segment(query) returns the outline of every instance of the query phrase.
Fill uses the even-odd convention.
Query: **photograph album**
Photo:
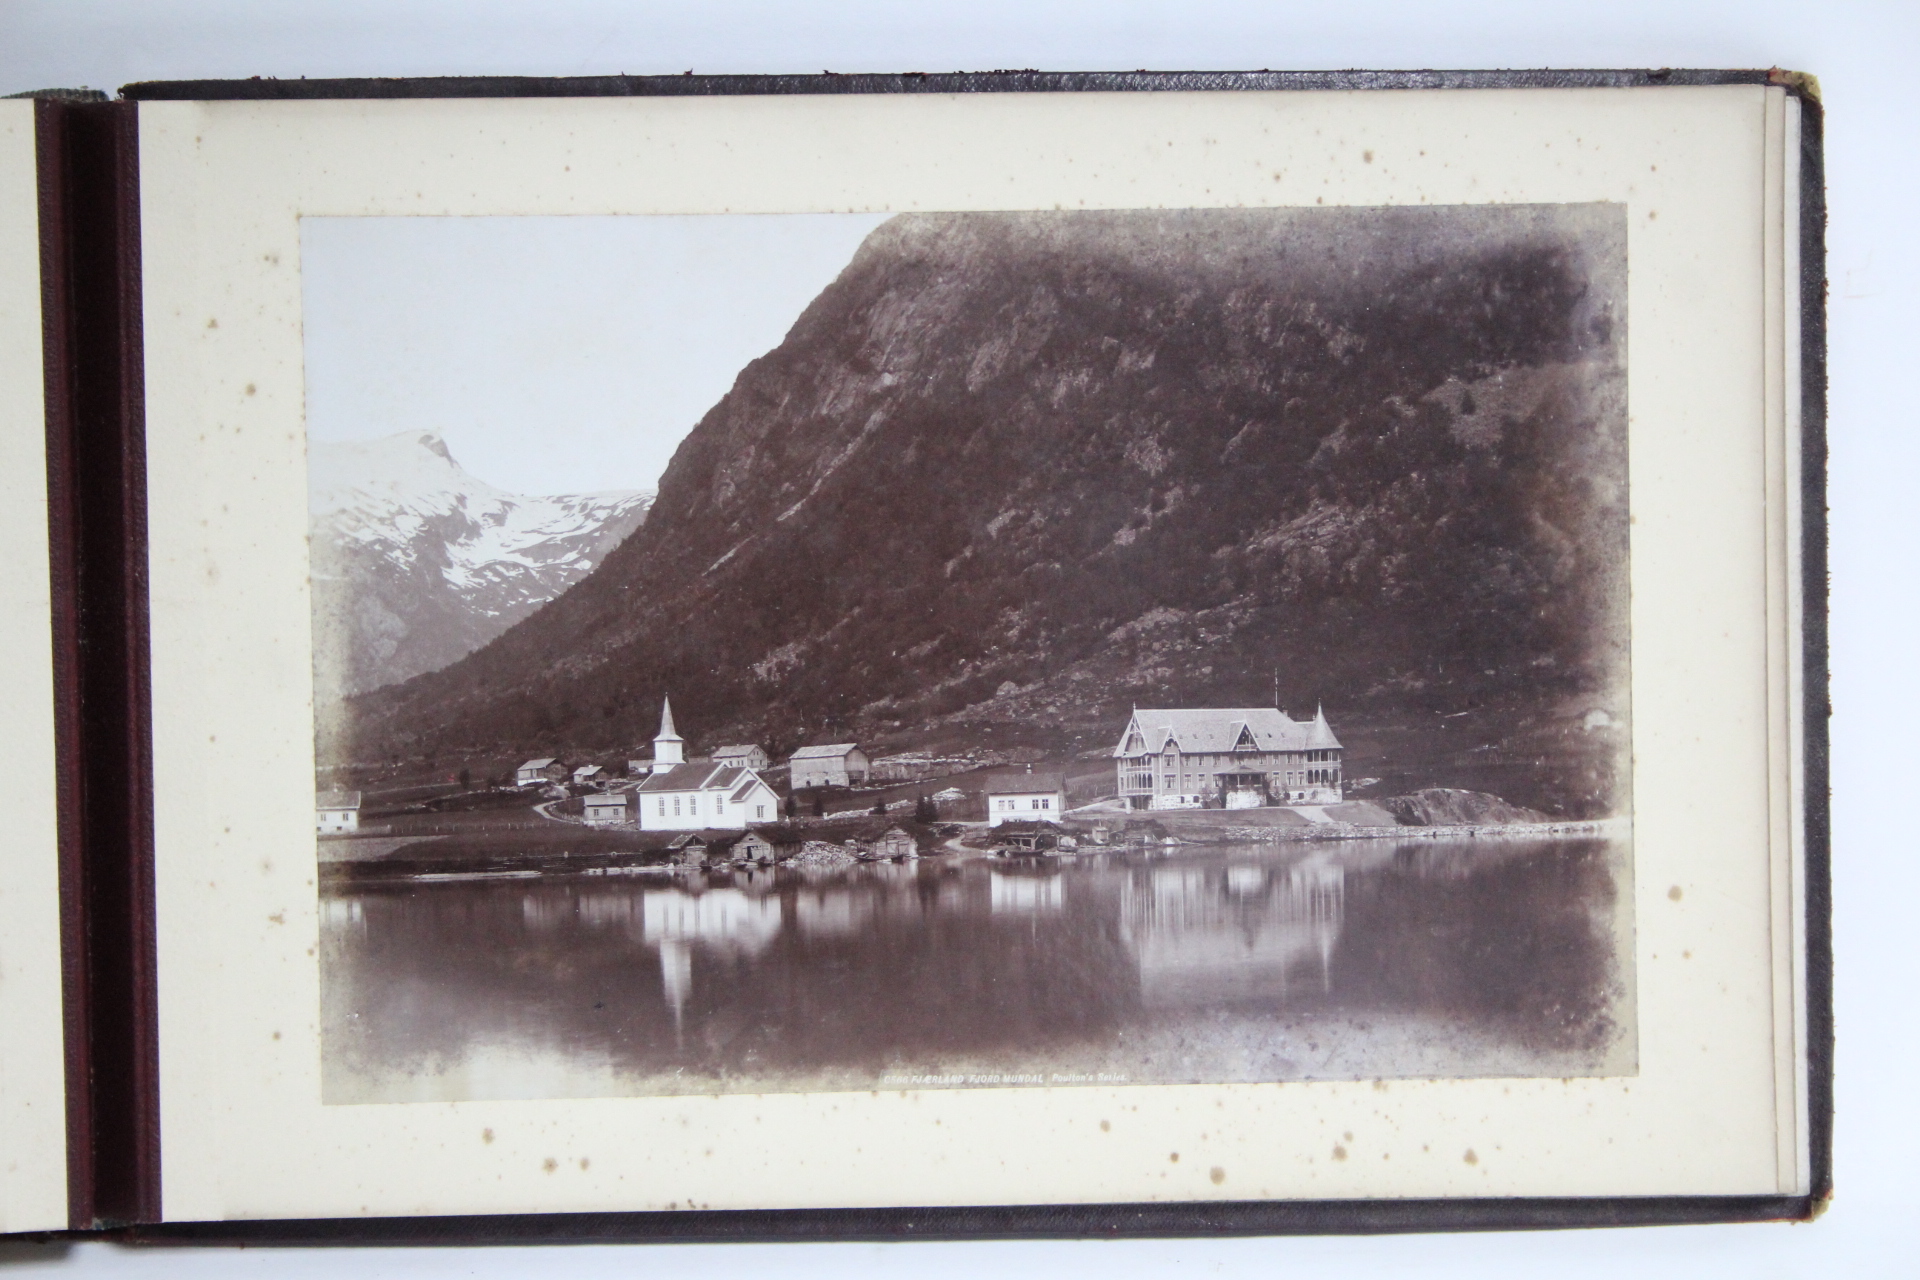
[[[1823,217],[1817,84],[1782,72],[995,75],[182,82],[0,102],[0,519],[8,522],[1,701],[18,746],[18,815],[0,872],[0,1230],[114,1229],[130,1240],[632,1239],[1324,1231],[1810,1218],[1829,1194]]]

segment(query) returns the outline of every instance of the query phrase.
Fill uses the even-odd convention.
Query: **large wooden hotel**
[[[1217,807],[1233,809],[1296,804],[1330,804],[1342,802],[1342,746],[1319,709],[1312,720],[1298,722],[1276,708],[1229,708],[1221,709],[1136,709],[1113,753],[1116,762],[1118,793],[1133,809]]]

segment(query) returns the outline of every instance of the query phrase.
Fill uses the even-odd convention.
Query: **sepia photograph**
[[[1635,1075],[1625,206],[1590,204],[558,217],[305,217],[301,229],[312,618],[323,1099],[334,1104],[829,1090]]]

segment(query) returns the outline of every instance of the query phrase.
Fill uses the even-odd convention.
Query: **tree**
[[[823,793],[816,789],[812,795],[812,813],[814,817],[821,818],[826,815],[826,811]]]
[[[887,803],[883,794],[877,801],[872,811],[873,815],[884,817],[887,813]]]
[[[798,816],[798,806],[796,797],[790,793],[786,798],[784,805],[784,816],[790,820]]]
[[[938,814],[937,807],[930,797],[923,793],[917,799],[914,812],[915,821],[922,824],[932,824],[938,820]]]
[[[459,772],[458,777],[458,781],[462,789],[470,789],[472,776],[470,768],[466,767],[462,767]]]

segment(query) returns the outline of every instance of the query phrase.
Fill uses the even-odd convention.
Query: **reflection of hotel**
[[[1344,919],[1344,871],[1338,866],[1309,861],[1285,869],[1249,864],[1225,867],[1160,867],[1126,882],[1122,907],[1122,934],[1139,963],[1142,1000],[1148,1006],[1197,1006],[1285,997],[1293,971],[1306,963],[1321,990],[1331,989],[1331,956]]]
[[[1227,709],[1136,709],[1112,754],[1116,762],[1118,793],[1134,809],[1217,807],[1233,809],[1297,803],[1328,804],[1342,801],[1341,745],[1319,709],[1312,721],[1296,721],[1274,708],[1235,708]]]

